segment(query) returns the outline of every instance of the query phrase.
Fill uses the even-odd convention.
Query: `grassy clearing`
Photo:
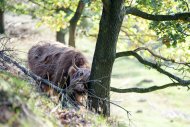
[[[141,127],[161,127],[159,126],[166,127],[189,127],[190,123],[190,109],[189,111],[190,103],[190,93],[187,88],[179,87],[172,87],[174,88],[169,88],[162,90],[144,94],[132,93],[119,94],[111,92],[111,100],[116,103],[122,106],[131,112],[131,117],[130,126]],[[119,58],[115,61],[113,69],[112,77],[111,86],[119,88],[142,87],[148,87],[154,85],[163,85],[172,81],[169,78],[152,69],[149,69],[143,65],[139,63],[136,59],[122,57],[124,58]],[[128,126],[129,124],[127,113],[121,109],[111,104],[111,111],[112,117],[116,117],[122,127],[124,126]],[[90,58],[92,57],[92,51],[95,46],[94,42],[90,43],[85,38],[78,40],[77,46],[81,51],[85,51],[86,55]],[[140,85],[136,85],[141,81],[145,79],[153,81],[149,83],[144,83]],[[82,41],[83,45],[79,45]]]
[[[132,117],[132,126],[143,127],[161,127],[159,126],[166,127],[188,127],[190,124],[190,112],[189,107],[190,103],[189,100],[190,98],[189,91],[187,91],[187,88],[179,87],[170,88],[163,90],[157,91],[150,93],[142,94],[132,93],[120,94],[112,93],[112,100],[118,100],[120,105],[131,111]],[[169,78],[151,69],[147,69],[147,68],[140,64],[134,59],[121,58],[116,60],[113,71],[112,82],[112,86],[120,88],[141,87],[146,87],[154,85],[162,85],[171,82]],[[122,116],[126,115],[120,110],[121,113],[118,114],[114,111],[116,107],[112,107],[113,114],[117,115],[119,117],[126,122],[128,118]],[[152,83],[145,83],[141,85],[135,85],[144,79],[152,80]]]

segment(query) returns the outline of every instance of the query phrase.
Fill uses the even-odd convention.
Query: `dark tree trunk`
[[[56,40],[64,44],[66,44],[65,36],[67,32],[67,30],[65,29],[60,29],[60,31],[57,31],[56,34]]]
[[[69,46],[75,47],[75,43],[76,39],[75,41],[76,32],[75,34],[76,30],[76,24],[74,23],[70,23],[69,32]]]
[[[104,5],[103,10],[101,18],[99,32],[94,55],[92,67],[91,72],[90,80],[93,81],[89,86],[90,89],[93,89],[93,91],[89,91],[89,95],[90,103],[92,100],[91,107],[91,108],[96,110],[94,111],[102,113],[106,116],[110,116],[110,102],[109,104],[110,97],[110,93],[109,95],[110,89],[110,83],[113,64],[115,59],[116,51],[116,46],[120,30],[125,13],[124,6],[124,0],[110,0],[109,3],[105,4],[104,2]],[[101,79],[101,83],[96,81]],[[98,97],[103,98],[101,99],[97,99],[97,97]],[[101,100],[105,99],[108,101]]]
[[[73,47],[75,47],[75,43],[76,29],[77,23],[79,20],[81,16],[85,6],[85,2],[84,4],[82,0],[80,0],[78,4],[78,6],[74,15],[70,21],[69,34],[69,45]]]
[[[0,6],[0,34],[4,34],[5,30],[4,29],[4,16],[3,3],[4,1],[3,0],[0,2],[2,6],[1,8]]]

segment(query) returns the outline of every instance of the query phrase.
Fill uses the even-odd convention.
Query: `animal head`
[[[70,84],[68,88],[72,91],[72,95],[74,92],[75,96],[74,94],[76,100],[79,102],[81,102],[81,97],[84,95],[86,95],[88,87],[87,85],[90,75],[90,68],[86,67],[77,67],[75,64],[75,62],[72,62],[72,66],[70,68],[68,72],[68,74],[70,78]]]

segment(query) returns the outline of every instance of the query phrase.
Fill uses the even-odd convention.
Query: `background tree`
[[[81,0],[80,0],[77,7],[76,11],[74,15],[69,22],[70,22],[69,31],[69,45],[75,47],[75,43],[76,29],[77,23],[79,20],[81,16],[85,6],[85,3]]]
[[[64,44],[66,44],[66,39],[65,38],[67,31],[67,29],[60,29],[60,30],[56,32],[56,40]]]
[[[5,32],[4,27],[4,0],[1,0],[0,3],[0,34],[3,34]]]

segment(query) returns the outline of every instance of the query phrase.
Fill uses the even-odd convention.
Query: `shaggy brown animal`
[[[82,53],[73,48],[64,46],[64,45],[58,43],[50,44],[52,43],[41,42],[30,49],[28,53],[28,64],[31,71],[45,79],[47,79],[62,88],[66,88],[70,94],[76,101],[80,103],[81,101],[81,95],[84,95],[87,91],[87,81],[89,77],[90,73],[90,68],[88,63],[87,60]],[[52,89],[47,86],[42,84],[41,86],[42,90],[49,93],[49,95],[51,90]]]

